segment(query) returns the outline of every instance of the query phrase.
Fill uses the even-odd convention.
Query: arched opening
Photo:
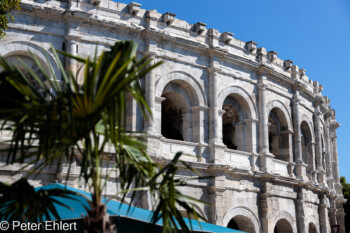
[[[303,161],[307,164],[307,168],[306,170],[308,178],[311,179],[310,173],[311,174],[313,168],[312,145],[312,137],[311,130],[307,122],[305,121],[304,120],[301,124],[301,131],[302,157]]]
[[[244,120],[249,117],[249,108],[243,98],[238,95],[231,94],[224,100],[222,108],[225,112],[222,117],[222,131],[223,143],[230,149],[243,151],[247,151],[247,143],[246,139],[249,134],[248,128]]]
[[[315,225],[316,224],[314,224],[310,222],[309,224],[309,228],[308,233],[317,233],[317,229]]]
[[[276,224],[274,229],[274,233],[293,233],[293,230],[290,224],[287,220],[283,219],[280,219]]]
[[[286,117],[282,111],[278,108],[274,108],[270,111],[268,121],[269,125],[268,130],[269,128],[269,151],[274,155],[276,159],[279,159],[287,162],[290,160],[289,155],[289,145],[290,147],[288,126],[287,122]]]
[[[236,229],[234,230],[239,230],[250,233],[256,233],[255,230],[253,223],[250,221],[248,217],[240,215],[238,215],[231,219],[227,226],[227,228]]]
[[[0,109],[16,108],[17,103],[23,103],[25,99],[24,98],[17,89],[12,86],[5,78],[9,75],[5,70],[0,71],[0,92],[5,93],[7,97],[6,100],[0,100]],[[40,92],[41,90],[39,83],[35,80],[31,74],[25,69],[20,61],[26,64],[39,78],[43,78],[43,74],[35,62],[32,58],[26,55],[18,54],[20,55],[13,54],[11,55],[7,55],[5,58],[8,63],[15,65],[21,69],[24,75],[26,75],[36,89]],[[45,63],[41,65],[45,68]]]
[[[161,107],[161,133],[165,138],[177,140],[188,141],[193,141],[192,122],[192,112],[191,108],[193,105],[193,99],[189,90],[180,83],[173,81],[166,85],[161,96],[165,98],[162,102]]]

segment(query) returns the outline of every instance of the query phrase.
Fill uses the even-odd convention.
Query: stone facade
[[[42,62],[48,59],[55,74],[60,77],[58,64],[50,49],[50,43],[56,48],[82,57],[93,56],[96,47],[99,54],[119,40],[135,40],[139,45],[139,56],[147,55],[165,62],[162,66],[154,70],[141,80],[147,100],[154,116],[153,120],[144,120],[132,98],[128,98],[128,116],[127,125],[130,130],[147,132],[148,152],[161,163],[171,159],[178,150],[191,155],[183,158],[204,175],[216,175],[213,179],[191,183],[182,191],[208,203],[212,206],[196,205],[198,211],[204,215],[209,222],[224,226],[234,227],[247,232],[262,233],[282,232],[287,233],[329,233],[331,225],[340,224],[340,233],[345,233],[344,224],[343,197],[339,177],[336,128],[340,125],[335,121],[335,111],[331,108],[329,99],[322,95],[323,86],[307,77],[305,71],[289,60],[279,60],[276,52],[257,47],[257,43],[239,41],[230,32],[220,33],[214,29],[207,29],[206,24],[199,22],[193,25],[176,18],[174,13],[161,14],[154,10],[143,10],[138,3],[123,4],[107,0],[22,0],[21,12],[15,12],[15,22],[10,23],[6,36],[1,40],[0,55],[12,60],[19,56],[29,64],[33,64],[28,50]],[[80,79],[85,68],[76,61],[58,57]],[[49,170],[32,180],[32,184],[41,185],[56,181]],[[0,167],[0,180],[10,182],[20,176],[8,176],[17,166]],[[72,186],[80,187],[75,174],[80,165],[75,164],[69,181]],[[116,199],[116,186],[110,181],[105,194]],[[140,198],[139,206],[149,207],[147,194]],[[180,175],[192,176],[186,169],[182,169]],[[7,132],[2,132],[1,139],[7,138]],[[62,176],[67,172],[63,163]]]

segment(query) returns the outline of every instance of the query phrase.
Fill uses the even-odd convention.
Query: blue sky
[[[350,0],[296,0],[292,1],[276,0],[157,0],[134,0],[141,3],[143,9],[155,9],[161,13],[170,12],[175,13],[177,18],[185,20],[191,23],[202,22],[206,23],[208,28],[214,28],[222,32],[228,31],[234,33],[235,37],[243,41],[255,40],[259,47],[265,47],[268,51],[273,50],[278,52],[280,58],[293,60],[296,65],[307,70],[307,74],[310,79],[319,81],[324,87],[323,94],[328,96],[331,100],[331,105],[336,111],[337,119],[341,126],[338,130],[338,148],[340,168],[340,175],[345,176],[350,181],[350,91]]]

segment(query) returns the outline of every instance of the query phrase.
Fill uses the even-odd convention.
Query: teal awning
[[[107,203],[107,211],[110,216],[115,216],[113,221],[116,222],[118,229],[118,233],[127,232],[132,232],[131,227],[135,228],[135,232],[140,232],[140,228],[146,230],[150,225],[153,212],[145,209],[130,206],[126,204],[104,198],[103,201]],[[36,190],[43,189],[67,189],[81,194],[82,196],[73,197],[77,200],[73,200],[65,198],[56,198],[61,202],[72,208],[73,209],[68,209],[62,206],[55,204],[55,206],[59,215],[62,220],[67,220],[80,219],[88,214],[84,208],[89,206],[85,198],[92,200],[90,193],[61,184],[56,183],[36,188]],[[189,225],[192,224],[192,227],[195,232],[228,233],[236,232],[243,232],[203,222],[192,220],[185,218]],[[150,231],[152,232],[161,232],[162,221],[161,220],[157,222],[155,230]],[[121,228],[126,228],[124,232]]]

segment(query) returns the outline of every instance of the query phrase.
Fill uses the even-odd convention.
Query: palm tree
[[[22,62],[21,67],[8,63],[5,58],[0,58],[0,64],[5,72],[0,81],[0,118],[3,122],[2,129],[12,130],[12,138],[8,143],[6,164],[21,163],[27,162],[27,166],[33,166],[29,175],[39,174],[42,170],[48,167],[59,172],[56,164],[77,162],[81,168],[79,175],[92,195],[89,202],[88,215],[84,218],[86,232],[116,232],[106,213],[106,207],[102,201],[102,192],[110,176],[101,171],[101,165],[107,160],[112,161],[114,169],[118,171],[118,182],[124,199],[128,193],[132,193],[131,202],[135,200],[136,191],[148,191],[156,202],[153,218],[154,223],[162,218],[164,226],[164,232],[178,232],[177,226],[181,227],[183,232],[189,232],[189,228],[185,223],[178,209],[179,205],[187,211],[188,216],[193,215],[197,218],[201,218],[190,203],[196,200],[179,192],[177,187],[186,185],[186,181],[175,176],[178,162],[196,172],[180,159],[180,153],[175,155],[173,160],[162,168],[147,155],[144,144],[131,132],[125,130],[126,106],[125,96],[129,92],[138,104],[144,117],[151,117],[149,108],[146,102],[138,80],[161,63],[150,65],[150,59],[146,57],[140,60],[136,59],[137,45],[131,41],[117,42],[108,52],[104,52],[98,59],[95,52],[94,58],[79,58],[63,52],[59,52],[84,64],[85,68],[83,84],[79,85],[75,76],[69,71],[65,71],[58,57],[56,50],[52,48],[61,69],[64,84],[59,84],[52,71],[47,72],[41,63],[33,57],[41,73],[39,74]],[[32,196],[32,202],[19,202],[24,207],[15,209],[10,204],[11,195],[5,195],[11,186],[0,186],[0,187],[2,208],[6,208],[17,214],[12,216],[19,216],[23,222],[29,219],[28,213],[24,211],[29,204],[40,209],[37,205],[39,201]],[[68,193],[61,193],[57,191],[53,193],[44,193],[48,204],[54,195],[69,196]],[[27,182],[20,181],[12,185],[22,185],[29,186]],[[52,205],[48,205],[47,209],[54,212]],[[38,214],[40,220],[43,213],[31,213],[31,215]],[[113,148],[114,153],[108,153],[107,149]],[[18,198],[13,198],[12,202],[18,202]],[[71,167],[69,164],[67,179]],[[5,214],[2,218],[9,218]],[[5,196],[7,201],[2,201]]]

